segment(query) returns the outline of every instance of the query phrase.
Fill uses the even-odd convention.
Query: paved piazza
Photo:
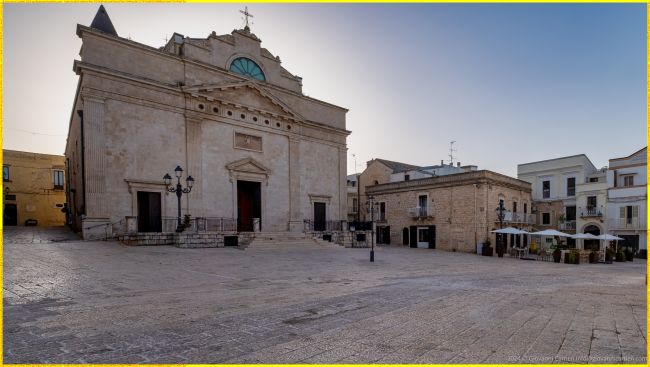
[[[270,250],[222,248],[216,249],[180,249],[172,247],[127,247],[115,242],[82,242],[65,229],[10,228],[4,231],[4,363],[227,363],[538,363],[571,362],[646,363],[646,262],[635,259],[632,263],[568,265],[398,247],[385,247],[377,249],[375,264],[368,261],[368,249],[346,249],[328,245],[310,249],[286,247]]]

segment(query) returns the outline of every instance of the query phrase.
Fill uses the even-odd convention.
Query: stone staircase
[[[308,249],[329,249],[344,248],[332,242],[316,239],[311,236],[304,233],[286,232],[259,232],[254,234],[254,238],[247,246],[241,246],[245,249]]]

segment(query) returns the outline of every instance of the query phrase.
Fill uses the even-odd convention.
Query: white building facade
[[[555,229],[570,233],[575,233],[578,222],[578,195],[591,189],[587,184],[593,179],[592,175],[598,171],[585,154],[576,155],[528,163],[518,165],[518,178],[531,183],[533,204],[532,212],[536,214],[537,221],[536,227],[540,229]],[[606,200],[601,199],[597,206],[606,204]],[[604,230],[601,222],[599,229]]]
[[[608,187],[607,192],[607,232],[626,239],[619,244],[630,247],[634,252],[644,256],[647,250],[647,149],[646,147],[626,157],[610,159],[607,174]]]
[[[69,182],[67,194],[73,228],[81,232],[84,238],[108,235],[116,223],[137,221],[137,232],[165,232],[167,223],[174,225],[178,207],[176,195],[168,192],[162,177],[178,165],[184,168],[183,184],[189,174],[195,179],[191,193],[182,196],[182,213],[214,223],[235,222],[237,231],[303,232],[305,220],[324,227],[326,221],[341,221],[347,219],[346,153],[346,109],[302,94],[302,79],[284,68],[279,58],[261,45],[261,40],[246,27],[227,34],[193,38],[174,33],[166,45],[155,48],[118,36],[104,8],[100,8],[90,27],[77,25],[77,34],[81,40],[80,60],[75,61],[74,70],[79,77],[65,152]]]

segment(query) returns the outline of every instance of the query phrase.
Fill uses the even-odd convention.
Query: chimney
[[[461,167],[461,162],[457,162],[457,167]]]

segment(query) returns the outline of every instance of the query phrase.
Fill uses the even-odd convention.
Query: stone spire
[[[101,4],[92,22],[90,27],[104,32],[110,34],[114,36],[118,36],[118,35],[109,17],[107,12],[103,6]]]

